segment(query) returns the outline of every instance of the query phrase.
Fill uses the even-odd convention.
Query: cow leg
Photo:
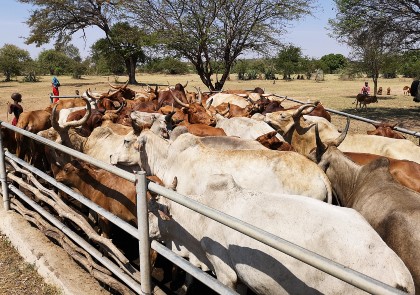
[[[219,244],[215,242],[210,239],[204,239],[200,242],[205,252],[208,259],[213,267],[218,280],[227,286],[235,290],[236,290],[238,279],[237,275],[235,271],[230,264],[230,258],[226,249]]]

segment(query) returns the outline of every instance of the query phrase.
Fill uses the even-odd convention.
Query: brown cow
[[[52,108],[48,107],[44,110],[38,110],[23,112],[19,117],[16,127],[17,127],[36,134],[40,131],[45,130],[51,127],[50,114],[51,116],[51,109]],[[40,152],[44,149],[38,147],[38,143],[21,134],[16,132],[15,134],[16,146],[16,154],[19,158],[24,159],[38,168],[43,168],[43,154]]]
[[[262,145],[272,150],[287,151],[295,151],[295,149],[288,143],[284,141],[280,141],[276,136],[278,133],[277,131],[274,131],[267,133],[256,138],[256,141],[260,142]]]
[[[412,161],[404,160],[400,160],[389,158],[388,159],[390,163],[389,167],[389,171],[396,181],[405,186],[420,193],[420,164]],[[359,165],[365,165],[375,160],[382,156],[366,153],[362,153],[344,152],[344,154],[354,162]]]
[[[382,95],[383,89],[382,87],[379,87],[377,91],[377,95]]]
[[[80,160],[73,160],[65,165],[55,176],[56,180],[63,183],[68,186],[76,188],[80,191],[80,193],[103,208],[131,224],[135,226],[137,222],[136,213],[136,191],[134,183],[113,174],[103,169],[96,168],[93,166]],[[108,220],[100,215],[100,226],[105,237],[110,237],[110,225]]]
[[[391,93],[391,89],[389,86],[387,89],[387,95],[390,95]]]
[[[395,128],[397,124],[391,124],[382,122],[379,124],[372,123],[376,128],[375,130],[371,131],[367,131],[367,134],[370,135],[376,135],[381,136],[398,139],[405,139],[405,136],[393,130],[394,126]]]
[[[410,90],[411,90],[409,86],[405,86],[404,85],[403,90],[404,95],[410,95]]]
[[[373,102],[375,102],[377,103],[378,101],[376,96],[370,96],[367,94],[358,93],[355,100],[352,104],[354,104],[356,101],[356,111],[358,108],[358,104],[360,108],[363,108],[367,109],[367,104],[369,104]]]

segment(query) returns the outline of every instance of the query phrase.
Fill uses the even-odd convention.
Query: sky
[[[313,17],[308,16],[301,20],[291,23],[292,27],[288,30],[288,34],[284,35],[282,41],[301,48],[303,55],[315,58],[319,58],[324,55],[332,53],[337,54],[342,54],[347,57],[350,51],[347,46],[338,43],[335,39],[328,36],[328,31],[326,27],[328,23],[328,18],[335,18],[334,4],[332,0],[318,0],[319,8],[313,12]],[[24,38],[29,36],[30,29],[24,22],[28,19],[32,6],[11,0],[2,0],[2,6],[0,12],[0,48],[7,44],[12,44],[17,46],[22,49],[26,50],[30,53],[31,57],[35,59],[42,50],[54,48],[52,44],[47,44],[40,47],[33,45],[25,45]],[[99,39],[105,37],[104,33],[100,29],[94,28],[88,28],[86,32],[87,41],[85,42],[82,37],[82,32],[77,32],[73,37],[72,44],[78,48],[83,59],[90,55],[90,46]]]

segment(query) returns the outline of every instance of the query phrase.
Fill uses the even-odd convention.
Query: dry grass
[[[52,295],[61,294],[61,292],[55,287],[45,283],[44,279],[38,274],[32,265],[26,263],[15,249],[11,245],[5,236],[0,235],[0,294],[6,295],[10,295],[14,294],[19,295],[28,295],[39,294]]]
[[[258,86],[264,88],[266,92],[270,92],[303,101],[311,101],[320,100],[325,107],[353,114],[378,121],[387,121],[393,123],[399,123],[399,127],[415,131],[420,131],[420,124],[418,120],[420,109],[420,104],[413,102],[412,97],[403,95],[403,87],[411,84],[412,80],[408,78],[380,79],[379,84],[386,94],[386,88],[391,87],[391,95],[382,95],[378,97],[379,102],[368,106],[367,110],[355,111],[353,103],[365,80],[360,78],[350,81],[340,81],[337,75],[326,75],[325,80],[320,82],[312,80],[294,80],[290,81],[276,80],[275,82],[266,80],[242,81],[237,80],[235,76],[225,84],[225,89],[252,89]],[[10,94],[16,91],[21,92],[23,96],[23,106],[25,111],[29,110],[42,109],[49,105],[50,101],[48,96],[51,91],[51,76],[42,76],[40,82],[34,83],[25,83],[16,81],[10,82],[0,82],[0,120],[6,120],[6,102],[11,101]],[[103,76],[87,76],[77,80],[67,76],[59,76],[61,84],[60,95],[74,95],[76,89],[83,91],[89,88],[105,93],[109,88],[108,79],[113,84],[126,82],[127,77]],[[155,84],[171,84],[180,83],[184,84],[188,81],[187,90],[194,91],[193,85],[206,89],[198,76],[194,74],[173,76],[169,75],[158,75],[138,74],[137,81],[142,83]],[[352,120],[351,127],[351,132],[365,133],[373,128],[370,124]],[[340,116],[333,116],[333,123],[344,127],[344,119]],[[293,103],[282,103],[287,107]],[[142,86],[129,86],[134,89]],[[408,139],[415,139],[408,135]],[[372,89],[374,83],[370,82]],[[12,121],[10,115],[8,121]]]

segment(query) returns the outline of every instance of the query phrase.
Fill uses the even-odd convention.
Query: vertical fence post
[[[3,138],[1,132],[0,133],[0,179],[2,187],[3,202],[3,206],[5,210],[10,210],[10,202],[8,194],[7,181],[6,177],[5,160],[3,145]]]
[[[136,182],[137,204],[137,217],[139,245],[140,259],[140,270],[141,276],[140,280],[141,286],[141,294],[147,295],[151,294],[151,278],[150,255],[149,230],[148,217],[148,213],[146,193],[147,188],[146,185],[146,176],[145,171],[140,171],[136,173]]]

